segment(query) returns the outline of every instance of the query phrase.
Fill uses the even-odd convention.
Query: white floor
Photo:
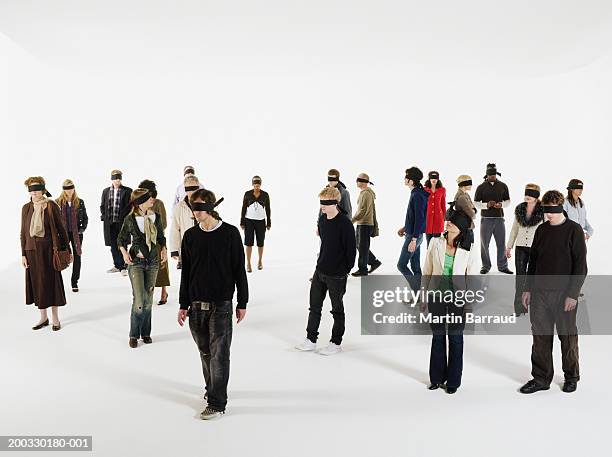
[[[293,264],[270,260],[263,271],[250,274],[251,301],[246,319],[234,331],[228,412],[222,419],[210,422],[200,421],[202,383],[199,356],[187,328],[181,328],[176,324],[178,271],[172,268],[171,303],[153,310],[153,345],[129,349],[127,342],[131,296],[129,278],[104,273],[111,257],[104,249],[92,247],[86,256],[80,294],[68,292],[69,304],[61,311],[62,331],[53,333],[49,327],[34,333],[30,328],[38,318],[37,310],[23,305],[23,270],[16,265],[2,273],[5,302],[0,309],[2,360],[0,400],[0,429],[2,435],[64,434],[93,435],[93,456],[143,455],[279,456],[376,455],[578,455],[603,454],[609,429],[608,411],[612,405],[607,383],[612,374],[609,337],[581,337],[581,380],[577,393],[569,395],[560,392],[560,358],[556,342],[557,375],[552,390],[526,397],[516,391],[530,376],[530,337],[466,336],[463,386],[455,396],[426,390],[430,337],[363,336],[359,335],[359,282],[351,278],[346,298],[347,328],[343,354],[327,358],[311,353],[297,353],[291,347],[303,339],[307,312],[308,278],[313,261]],[[332,319],[327,312],[322,324],[322,345],[328,340]],[[394,272],[386,263],[384,272]]]

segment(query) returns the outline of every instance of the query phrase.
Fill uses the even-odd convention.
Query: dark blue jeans
[[[151,336],[151,317],[153,294],[159,267],[156,254],[147,259],[133,258],[133,265],[128,265],[128,271],[132,287],[133,299],[131,314],[130,337],[134,338],[147,337]]]
[[[198,348],[200,355],[205,386],[208,396],[208,405],[219,411],[224,411],[227,403],[227,388],[229,380],[230,366],[230,349],[232,337],[232,320],[233,310],[231,301],[217,301],[209,304],[209,309],[204,309],[199,305],[195,303],[191,305],[188,313],[189,317],[189,326],[194,340]]]
[[[458,388],[461,384],[463,364],[463,333],[465,325],[464,320],[460,323],[436,324],[430,324],[433,333],[430,357],[429,375],[431,384],[442,384],[446,382],[447,386],[453,388]],[[434,302],[429,305],[429,310],[433,316],[451,315],[464,317],[464,307],[458,307],[451,303],[447,304],[439,302]],[[448,337],[448,360],[447,357],[447,335]]]
[[[403,274],[413,290],[416,290],[420,288],[420,282],[422,273],[420,263],[420,247],[423,240],[423,236],[422,234],[417,237],[416,244],[416,248],[414,252],[408,252],[408,246],[412,239],[408,237],[405,238],[397,265],[398,270]]]

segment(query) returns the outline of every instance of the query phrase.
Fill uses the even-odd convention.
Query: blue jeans
[[[464,345],[463,334],[465,323],[462,321],[448,324],[440,323],[434,323],[430,324],[432,331],[432,340],[430,356],[429,376],[431,384],[442,384],[446,382],[447,386],[453,388],[459,388],[461,384],[463,365],[463,349]],[[437,316],[452,315],[465,317],[464,307],[458,307],[451,303],[447,304],[435,301],[429,304],[429,310],[433,316]],[[447,337],[448,339],[448,357],[447,354]]]
[[[131,312],[130,338],[149,337],[151,333],[151,314],[153,298],[153,294],[159,267],[156,253],[148,259],[142,259],[135,257],[132,265],[128,265],[128,271],[132,287],[133,297],[133,302]]]
[[[413,290],[416,290],[420,288],[420,281],[422,273],[420,263],[420,246],[423,240],[423,236],[421,233],[416,240],[416,248],[414,252],[408,252],[408,246],[413,238],[406,237],[405,238],[397,265],[398,270],[402,273],[407,280]]]

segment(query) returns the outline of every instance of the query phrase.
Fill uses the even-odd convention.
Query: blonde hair
[[[528,183],[527,185],[526,183],[525,189],[536,190],[534,191],[540,192],[541,190],[540,186],[536,184],[532,183]]]
[[[117,174],[118,174],[122,175],[122,171],[117,169],[115,169],[111,171],[111,176]]]
[[[456,180],[457,184],[458,184],[465,181],[470,181],[472,180],[471,176],[464,174],[460,175],[459,175]]]
[[[24,182],[24,186],[29,186],[33,184],[42,184],[44,187],[46,184],[44,178],[40,176],[34,176],[32,177],[28,177]]]
[[[190,183],[192,183],[196,185],[199,185],[199,180],[196,175],[192,174],[189,174],[185,176],[184,181],[184,185],[186,185]]]
[[[341,195],[339,190],[335,187],[325,187],[319,194],[319,199],[324,200],[335,200],[339,202],[341,199]]]
[[[75,188],[71,199],[68,196],[66,190],[62,189],[60,196],[56,199],[56,203],[61,207],[63,204],[67,204],[70,201],[75,208],[79,207],[80,200]],[[62,186],[74,186],[74,182],[69,179],[65,179],[62,184]]]

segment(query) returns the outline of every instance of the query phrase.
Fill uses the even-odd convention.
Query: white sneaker
[[[224,415],[226,413],[223,411],[219,411],[208,406],[207,406],[204,411],[201,412],[200,417],[203,420],[209,420],[213,419],[218,418]]]
[[[318,354],[327,356],[337,354],[341,352],[342,350],[341,346],[330,342],[328,346],[318,351]]]
[[[300,351],[315,351],[316,349],[316,343],[314,343],[307,338],[302,343],[295,346],[295,350],[296,349]]]
[[[120,271],[120,270],[115,267],[112,268],[108,270],[107,269],[107,273],[116,273]]]
[[[128,270],[126,269],[122,270],[121,271],[122,276],[128,276]]]

